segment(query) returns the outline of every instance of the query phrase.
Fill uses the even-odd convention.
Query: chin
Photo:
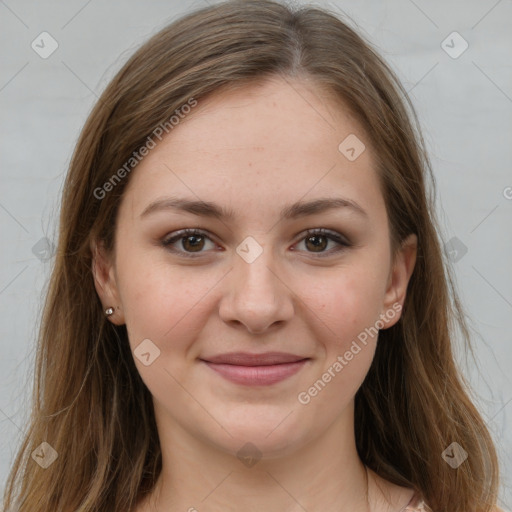
[[[216,439],[210,439],[218,448],[239,458],[252,455],[257,458],[272,459],[287,456],[300,448],[312,437],[312,433],[304,423],[298,423],[292,420],[293,413],[286,417],[289,412],[281,413],[278,419],[273,415],[264,417],[256,415],[252,416],[248,414],[244,415],[243,421],[222,423],[231,436],[226,434]]]

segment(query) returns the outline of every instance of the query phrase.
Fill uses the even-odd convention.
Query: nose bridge
[[[238,299],[249,306],[253,304],[258,308],[268,307],[276,302],[275,290],[278,285],[279,280],[276,276],[275,264],[272,251],[269,247],[259,249],[254,246],[254,242],[249,241],[241,244],[236,250],[239,256],[235,261],[235,276],[233,288]],[[248,247],[249,249],[248,257],[244,257],[242,252]],[[261,304],[263,299],[266,304]]]
[[[234,259],[234,266],[230,276],[229,289],[224,297],[220,310],[221,315],[225,321],[237,321],[243,324],[251,331],[259,331],[265,329],[274,323],[289,319],[293,314],[293,307],[289,290],[281,278],[271,249],[263,247],[254,240],[244,240],[237,249],[237,254]]]
[[[266,294],[271,294],[275,297],[275,289],[278,279],[276,276],[275,261],[272,261],[272,251],[266,248],[254,261],[249,262],[241,258],[237,263],[237,272],[240,276],[238,282],[243,285],[237,288],[237,293],[247,293]]]

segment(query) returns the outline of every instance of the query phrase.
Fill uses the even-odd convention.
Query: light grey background
[[[402,80],[419,114],[438,184],[438,208],[445,242],[455,237],[461,251],[453,264],[464,305],[473,327],[478,368],[459,353],[463,369],[478,393],[478,404],[496,440],[503,473],[500,506],[512,510],[512,338],[510,328],[512,313],[512,125],[512,2],[508,0],[439,1],[411,0],[372,1],[338,0],[334,2],[318,1],[314,3],[348,14],[356,25],[378,48]],[[121,0],[30,1],[0,0],[1,73],[0,78],[0,145],[2,154],[0,200],[1,247],[0,264],[0,387],[0,479],[3,485],[28,415],[37,321],[53,258],[42,257],[49,240],[55,243],[60,191],[76,139],[94,102],[118,69],[142,42],[173,19],[205,2]],[[30,45],[45,30],[59,43],[56,51],[44,60]],[[470,46],[456,59],[445,51],[458,52],[464,41],[453,36],[443,41],[455,30]]]

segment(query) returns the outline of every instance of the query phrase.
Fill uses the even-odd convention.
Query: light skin
[[[107,255],[100,244],[93,245],[95,285],[104,307],[115,306],[115,313],[108,319],[117,325],[126,324],[132,351],[148,338],[161,352],[148,367],[134,357],[139,373],[152,394],[163,457],[163,469],[154,493],[136,511],[213,511],[395,511],[408,504],[413,490],[392,485],[369,470],[369,482],[356,450],[354,428],[354,397],[371,365],[378,337],[370,337],[357,354],[305,405],[299,402],[298,394],[308,390],[366,328],[376,325],[386,330],[398,321],[416,256],[416,237],[411,234],[393,259],[386,209],[368,140],[356,119],[310,80],[272,78],[266,82],[216,94],[202,102],[133,170],[118,213],[114,252]],[[273,385],[249,386],[230,382],[206,366],[200,359],[232,351],[258,353],[270,351],[289,352],[309,359],[299,372]],[[212,202],[233,212],[233,218],[220,219],[162,207],[143,213],[151,204],[170,197]],[[281,209],[298,201],[307,202],[322,198],[342,198],[353,204],[292,218],[280,218]],[[355,134],[367,148],[352,162],[337,149],[349,134]],[[235,251],[247,237],[252,237],[263,252],[249,263]],[[260,459],[250,468],[236,454],[247,443],[256,446]],[[185,228],[201,229],[203,236],[192,240],[183,235],[166,248],[161,242]],[[304,231],[323,228],[342,236],[345,246],[323,235],[309,235]]]

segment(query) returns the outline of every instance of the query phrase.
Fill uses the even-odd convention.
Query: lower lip
[[[226,379],[232,382],[239,384],[256,386],[257,385],[270,385],[281,381],[295,374],[306,364],[307,360],[303,360],[295,362],[263,366],[244,366],[225,364],[212,363],[207,361],[202,361]]]

